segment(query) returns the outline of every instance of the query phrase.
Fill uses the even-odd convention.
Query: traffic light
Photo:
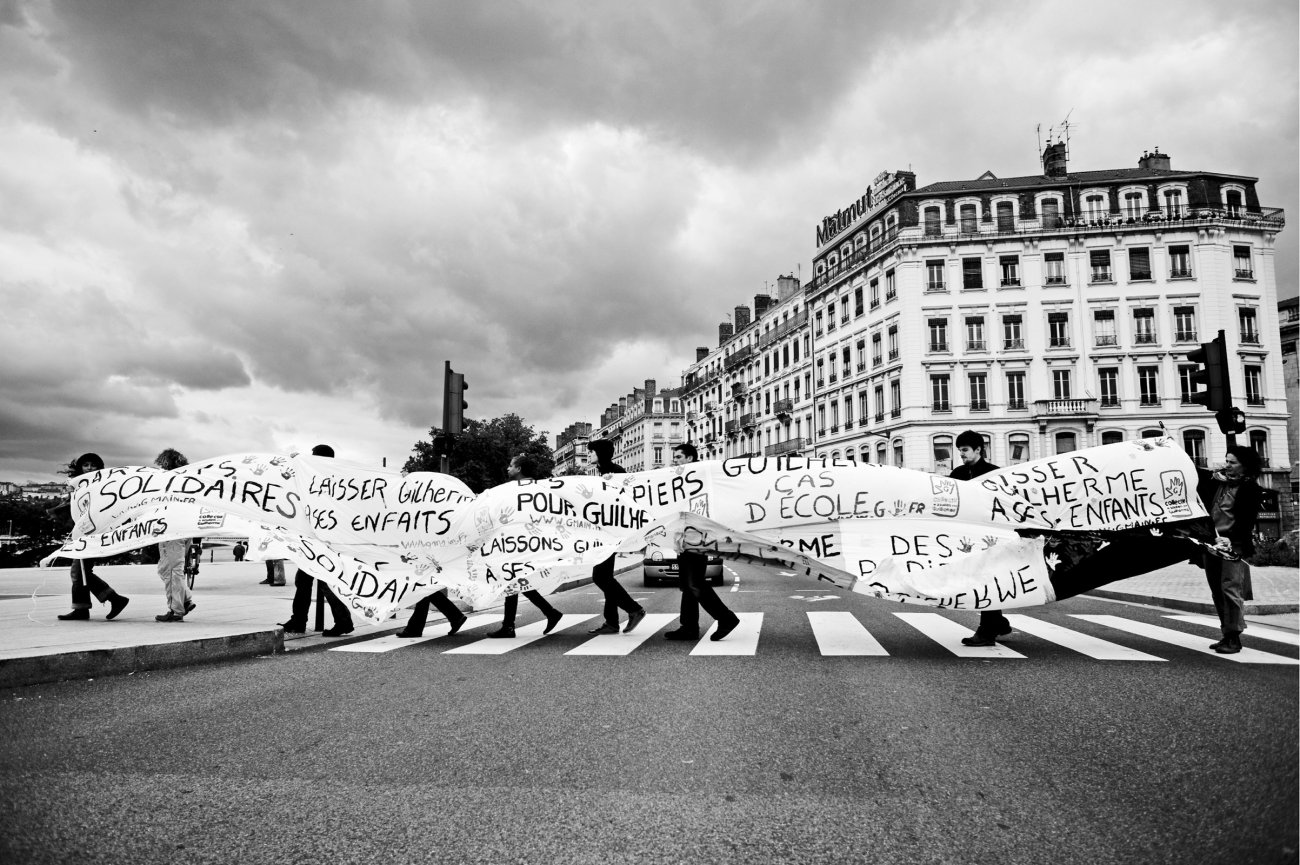
[[[1191,402],[1201,404],[1218,415],[1232,410],[1232,397],[1225,337],[1221,329],[1214,340],[1201,344],[1200,348],[1187,353],[1187,359],[1198,364],[1200,368],[1191,373],[1191,382],[1193,386],[1206,385],[1206,390],[1193,392],[1190,397]]]
[[[1240,409],[1231,408],[1216,412],[1216,419],[1221,432],[1227,435],[1232,435],[1244,433],[1246,429],[1246,422],[1245,415]]]
[[[468,408],[468,404],[464,399],[463,393],[468,387],[465,382],[463,374],[455,373],[450,366],[450,362],[446,360],[444,376],[443,432],[450,435],[458,435],[462,432],[464,423],[464,412]]]

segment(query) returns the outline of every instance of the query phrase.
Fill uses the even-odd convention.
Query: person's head
[[[79,457],[74,464],[77,470],[77,474],[84,474],[105,469],[105,464],[103,460],[98,454],[92,453],[86,453]]]
[[[1252,447],[1244,446],[1232,446],[1227,449],[1225,460],[1224,474],[1230,478],[1258,476],[1260,469],[1260,456]]]
[[[695,446],[690,443],[673,444],[673,465],[681,465],[694,462],[698,459],[698,452]]]
[[[967,430],[957,436],[956,445],[960,456],[964,464],[972,464],[979,461],[983,456],[984,441],[981,435],[973,430]]]
[[[536,457],[526,453],[520,453],[511,459],[507,469],[507,475],[511,480],[530,479],[534,480],[539,479],[540,465]]]
[[[612,441],[605,439],[597,439],[588,442],[587,447],[588,451],[595,456],[599,465],[609,465],[612,461],[614,450],[614,446]]]
[[[312,448],[311,454],[315,456],[333,458],[335,455],[333,448],[326,444],[318,444]]]

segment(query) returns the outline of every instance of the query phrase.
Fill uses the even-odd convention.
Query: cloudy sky
[[[0,481],[46,480],[81,451],[96,450],[111,464],[142,464],[172,446],[194,459],[248,450],[292,452],[322,441],[361,464],[399,466],[440,415],[443,360],[467,376],[472,417],[515,413],[551,435],[598,413],[645,378],[676,385],[696,346],[716,343],[717,323],[784,273],[808,275],[816,222],[859,195],[879,171],[911,168],[919,182],[1038,173],[1038,132],[1070,116],[1072,170],[1134,167],[1142,151],[1159,146],[1178,167],[1258,176],[1262,203],[1287,209],[1291,222],[1277,249],[1281,296],[1297,293],[1297,3],[1279,2],[762,2],[589,2],[85,0],[81,2],[0,2]]]

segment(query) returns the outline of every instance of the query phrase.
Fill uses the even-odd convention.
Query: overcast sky
[[[1038,132],[1071,117],[1070,170],[1134,167],[1142,151],[1159,146],[1175,167],[1256,176],[1263,205],[1286,208],[1291,222],[1277,246],[1280,295],[1297,293],[1297,3],[1280,2],[723,2],[429,2],[138,0],[0,3],[0,481],[46,480],[81,451],[99,451],[110,465],[148,463],[167,446],[196,459],[243,451],[293,452],[327,441],[346,459],[398,468],[440,416],[443,360],[467,376],[471,417],[515,413],[552,436],[574,421],[589,421],[646,377],[675,386],[698,345],[716,345],[718,321],[787,272],[808,275],[818,221],[858,197],[881,170],[913,169],[918,183],[1039,173]]]

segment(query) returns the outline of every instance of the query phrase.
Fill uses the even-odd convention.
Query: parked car
[[[650,551],[644,561],[643,570],[644,585],[648,586],[665,583],[677,584],[679,576],[678,558],[671,552],[665,553],[658,550]],[[705,576],[713,585],[722,585],[724,581],[723,576],[722,558],[714,553],[706,554],[706,563]]]

